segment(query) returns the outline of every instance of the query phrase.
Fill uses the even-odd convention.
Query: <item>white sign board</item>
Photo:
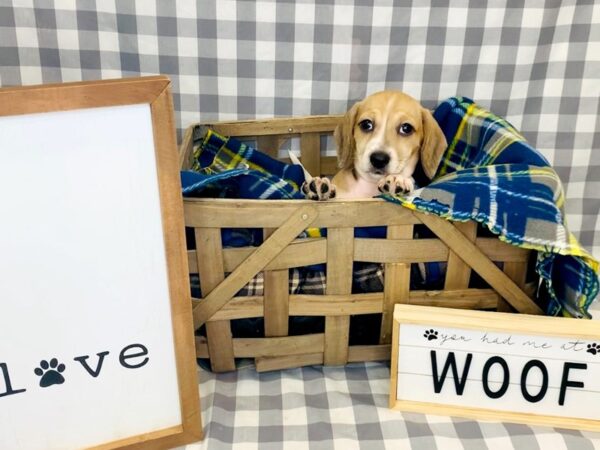
[[[172,295],[186,290],[186,271],[174,272],[185,250],[176,248],[172,242],[183,229],[166,232],[166,226],[182,222],[173,215],[165,215],[164,197],[177,186],[168,186],[173,170],[161,165],[165,158],[177,161],[175,146],[164,146],[152,123],[158,114],[169,116],[170,111],[159,111],[156,101],[169,85],[165,78],[132,80],[128,90],[124,81],[55,86],[47,89],[47,105],[41,110],[12,115],[8,106],[0,112],[0,191],[2,215],[0,222],[0,327],[3,337],[0,341],[0,448],[25,450],[82,448],[102,445],[115,447],[163,438],[164,446],[176,443],[184,425],[183,389],[198,402],[197,384],[189,385],[189,373],[194,374],[194,357],[175,344],[192,338],[190,310],[187,331],[180,327],[177,311],[189,309],[189,297]],[[105,93],[97,104],[79,109],[78,97],[64,105],[74,88],[93,94],[99,87]],[[0,103],[16,92],[25,101],[30,101],[25,90],[0,90]],[[145,91],[149,101],[130,97],[129,90]],[[195,414],[195,435],[199,435],[199,414]],[[56,92],[64,96],[57,104],[52,101]],[[116,105],[110,106],[110,92],[114,92]],[[39,98],[39,86],[30,102]],[[157,92],[157,81],[164,88]]]
[[[466,311],[397,305],[395,310],[394,323],[391,406],[395,409],[471,417],[477,419],[497,420],[586,429],[600,430],[600,323],[591,321],[489,312]]]

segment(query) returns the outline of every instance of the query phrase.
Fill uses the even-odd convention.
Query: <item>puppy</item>
[[[386,90],[374,94],[357,103],[347,112],[333,134],[337,145],[338,166],[340,169],[330,182],[328,178],[309,177],[302,187],[303,192],[308,199],[323,200],[334,198],[351,199],[372,197],[380,193],[409,193],[415,188],[413,174],[419,160],[425,174],[429,179],[433,178],[447,145],[444,135],[431,113],[412,97],[400,91]]]

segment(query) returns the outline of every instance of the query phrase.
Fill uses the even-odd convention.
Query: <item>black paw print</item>
[[[592,354],[593,355],[600,353],[600,344],[594,343],[592,343],[587,345],[587,352]]]
[[[40,387],[47,387],[56,384],[60,384],[64,383],[65,379],[61,374],[65,369],[65,364],[59,364],[57,358],[52,358],[49,364],[45,359],[40,362],[40,367],[36,367],[34,370],[35,374],[41,377],[40,382]]]
[[[424,336],[426,338],[430,341],[433,340],[438,339],[438,331],[436,331],[432,329],[425,331]]]

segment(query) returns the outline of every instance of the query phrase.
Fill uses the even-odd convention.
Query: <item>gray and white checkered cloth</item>
[[[600,258],[600,58],[600,3],[590,0],[526,0],[521,2],[452,0],[444,2],[395,2],[391,0],[249,1],[222,0],[201,2],[142,0],[0,0],[0,86],[161,74],[172,77],[178,132],[194,122],[203,121],[340,113],[368,93],[387,88],[403,89],[430,107],[455,94],[468,97],[514,124],[553,164],[566,187],[568,223],[580,242]]]
[[[165,74],[172,78],[178,131],[199,121],[342,113],[356,100],[385,87],[405,90],[431,108],[452,95],[466,96],[513,123],[550,160],[566,186],[568,225],[583,245],[600,258],[600,4],[592,0],[526,0],[522,2],[452,0],[444,2],[395,2],[391,0],[243,1],[73,0],[0,0],[0,86]],[[340,368],[306,368],[259,375],[253,369],[219,375],[201,372],[204,415],[207,437],[201,448],[255,448],[287,448],[404,448],[549,448],[592,449],[600,446],[591,434],[514,425],[489,424],[448,418],[395,413],[387,409],[388,369],[384,365],[366,364]]]
[[[340,367],[310,367],[263,373],[257,373],[252,366],[231,373],[215,374],[200,370],[203,423],[206,435],[203,442],[186,447],[187,450],[206,449],[214,450],[234,448],[263,450],[267,449],[338,449],[349,450],[366,448],[370,450],[385,449],[447,450],[460,449],[522,449],[583,450],[600,449],[600,433],[592,433],[505,423],[481,422],[458,418],[398,412],[388,409],[389,389],[389,366],[383,363],[361,363]]]

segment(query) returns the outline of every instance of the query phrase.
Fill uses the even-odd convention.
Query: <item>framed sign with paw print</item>
[[[171,448],[199,440],[202,436],[181,193],[170,87],[166,76],[0,89],[0,190],[2,196],[0,234],[0,449]]]
[[[404,305],[396,305],[394,313],[391,374],[390,407],[396,410],[464,417],[480,420],[505,421],[574,429],[600,431],[600,322],[588,320]]]

